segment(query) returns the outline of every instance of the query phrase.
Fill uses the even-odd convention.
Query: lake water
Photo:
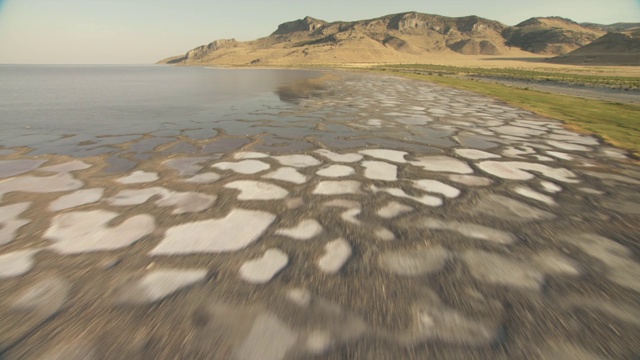
[[[41,152],[64,153],[72,148],[59,146],[54,142],[64,136],[75,135],[78,142],[95,142],[95,137],[100,136],[147,134],[170,136],[182,135],[196,139],[205,139],[218,134],[213,129],[220,120],[232,118],[244,118],[249,114],[268,108],[287,108],[294,105],[280,100],[278,89],[301,80],[318,76],[320,72],[280,70],[229,70],[193,67],[141,66],[18,66],[2,65],[0,69],[0,145],[5,147],[28,146],[37,148]]]

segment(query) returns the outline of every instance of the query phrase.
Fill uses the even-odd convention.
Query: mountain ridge
[[[476,16],[452,17],[414,12],[404,12],[366,20],[329,22],[308,16],[300,19],[280,24],[270,35],[255,40],[242,42],[231,39],[220,39],[193,49],[183,54],[163,60],[158,63],[189,65],[273,65],[305,63],[388,62],[422,62],[425,56],[504,55],[512,56],[551,55],[563,55],[588,44],[607,33],[604,29],[583,26],[571,20],[557,17],[541,17],[528,19],[515,26],[508,26],[497,21]]]

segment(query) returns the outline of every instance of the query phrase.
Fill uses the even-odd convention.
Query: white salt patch
[[[193,176],[190,178],[184,180],[184,182],[200,184],[206,184],[218,181],[221,177],[219,174],[212,172],[208,172],[206,173],[198,174]]]
[[[532,259],[532,264],[547,274],[571,275],[575,276],[580,274],[578,266],[571,260],[559,254],[548,251],[534,255]]]
[[[239,274],[240,278],[252,284],[264,284],[268,282],[288,264],[288,256],[283,252],[278,249],[268,249],[260,258],[247,261],[240,267]]]
[[[316,174],[320,176],[336,178],[337,177],[344,177],[349,176],[355,174],[355,170],[351,167],[343,165],[331,165],[318,171]]]
[[[394,218],[403,214],[413,211],[413,208],[411,207],[395,201],[391,201],[386,205],[378,210],[377,215],[383,218],[389,219]]]
[[[35,313],[43,319],[55,314],[61,310],[67,300],[71,286],[67,280],[57,276],[52,276],[39,281],[32,285],[25,291],[20,294],[17,299],[12,302],[11,306],[12,310]]]
[[[482,186],[482,187],[491,185],[493,183],[492,180],[484,177],[475,176],[471,175],[448,175],[450,180],[464,185],[471,186]]]
[[[278,186],[271,184],[257,181],[245,180],[237,181],[229,183],[224,186],[225,188],[241,190],[238,196],[238,200],[246,201],[251,200],[273,200],[285,198],[289,193],[287,190]]]
[[[322,232],[323,228],[316,220],[312,219],[305,219],[296,226],[292,228],[278,229],[274,234],[286,236],[298,240],[307,240],[312,238],[318,235]]]
[[[341,181],[321,181],[314,190],[312,194],[319,195],[333,195],[352,194],[356,194],[360,193],[360,183],[356,181],[346,180]]]
[[[30,160],[22,159],[20,160],[0,160],[0,178],[6,178],[15,176],[36,169],[48,160]]]
[[[425,180],[419,180],[413,181],[413,186],[418,189],[428,192],[439,193],[449,198],[455,198],[460,195],[461,191],[456,188],[443,183],[439,181],[435,180],[423,179]]]
[[[501,134],[509,135],[526,137],[533,136],[538,136],[542,135],[547,131],[543,131],[517,126],[512,126],[508,125],[506,126],[494,127],[490,129]]]
[[[133,216],[116,226],[108,227],[108,223],[120,214],[101,210],[84,212],[72,212],[60,214],[53,218],[51,228],[50,226],[42,236],[55,242],[49,247],[58,253],[67,254],[73,254],[85,252],[102,251],[119,249],[130,245],[152,232],[155,228],[154,218],[146,214]]]
[[[248,335],[237,349],[231,358],[241,360],[282,360],[298,340],[299,335],[295,332],[287,325],[281,321],[275,316],[269,313],[265,313],[259,315],[256,319]]]
[[[192,192],[176,192],[160,187],[151,187],[153,188],[122,190],[113,197],[106,200],[113,206],[126,206],[143,204],[154,196],[158,195],[161,197],[155,203],[157,206],[164,207],[176,206],[172,213],[175,214],[198,212],[208,209],[216,199],[216,196]]]
[[[367,120],[366,124],[372,127],[379,128],[382,126],[382,120],[378,119],[371,119]]]
[[[172,213],[175,214],[194,213],[203,211],[211,207],[211,205],[216,201],[216,196],[193,192],[169,192],[164,194],[162,199],[156,201],[156,205],[163,207],[176,206]]]
[[[491,153],[479,150],[473,149],[456,149],[455,151],[457,155],[458,155],[465,158],[473,160],[478,160],[495,158],[499,158],[502,156]]]
[[[231,170],[237,173],[244,174],[254,174],[266,170],[270,168],[270,164],[257,160],[243,160],[245,161],[233,162],[223,162],[211,165],[215,168],[223,170]]]
[[[61,197],[50,203],[48,209],[51,211],[58,211],[66,209],[84,205],[94,203],[101,199],[104,192],[104,188],[93,188],[91,189],[87,189],[79,190],[67,195]]]
[[[398,251],[381,254],[378,260],[379,266],[385,270],[394,274],[404,276],[416,276],[428,274],[436,272],[442,269],[447,262],[453,257],[453,253],[442,247],[438,245],[432,247]]]
[[[114,197],[106,199],[111,205],[116,206],[124,206],[139,205],[144,203],[152,197],[156,195],[162,195],[163,197],[171,191],[161,187],[150,187],[152,188],[139,189],[135,189],[123,190],[117,193]]]
[[[540,185],[542,186],[545,191],[552,193],[556,193],[562,191],[562,187],[559,186],[551,182],[545,181],[540,181]]]
[[[533,155],[534,158],[540,161],[546,161],[544,162],[554,161],[554,159],[553,158],[541,155]]]
[[[138,304],[155,302],[165,298],[170,295],[195,283],[204,280],[207,274],[207,270],[203,269],[192,270],[178,269],[164,269],[153,271],[143,276],[143,277],[124,286],[117,301],[120,303],[129,303]]]
[[[23,202],[0,207],[0,246],[8,243],[14,240],[17,234],[17,231],[23,226],[31,222],[30,220],[22,219],[18,219],[18,216],[28,209],[32,202]]]
[[[313,354],[318,355],[329,349],[332,344],[332,340],[331,333],[325,330],[312,330],[307,336],[305,346],[306,350]]]
[[[537,269],[521,261],[482,251],[467,251],[460,256],[467,265],[472,276],[481,281],[506,286],[531,290],[540,290],[544,281],[544,274]]]
[[[304,168],[313,166],[317,166],[322,164],[320,161],[313,157],[308,155],[284,155],[282,156],[274,156],[275,159],[285,166],[289,166],[297,168]]]
[[[30,271],[34,264],[34,256],[39,250],[30,249],[28,250],[23,250],[11,252],[6,254],[0,255],[0,278],[8,278],[20,276]]]
[[[376,237],[380,240],[386,241],[390,241],[395,240],[395,236],[394,233],[387,229],[383,227],[379,227],[381,228],[376,229],[374,233]]]
[[[591,145],[595,146],[599,145],[597,139],[590,137],[585,137],[577,135],[578,134],[572,135],[552,134],[548,136],[550,139],[562,141],[567,141],[573,143],[584,145]]]
[[[437,108],[432,108],[427,110],[429,112],[436,115],[449,115],[450,113],[449,111]]]
[[[268,212],[239,209],[234,209],[224,218],[206,220],[178,225],[168,229],[164,238],[158,246],[151,250],[150,255],[166,255],[200,253],[215,253],[237,251],[256,241],[273,221],[276,217]]]
[[[70,172],[88,169],[94,165],[83,162],[80,160],[74,160],[72,161],[56,165],[49,166],[38,169],[40,171],[59,173],[64,172]]]
[[[558,181],[569,183],[576,183],[580,181],[575,179],[576,175],[572,172],[563,168],[553,168],[542,164],[523,162],[507,162],[485,161],[476,165],[484,171],[495,176],[505,179],[516,180],[528,180],[534,178],[534,175],[524,170],[538,172],[545,176]]]
[[[523,146],[520,148],[508,147],[501,153],[505,156],[507,157],[511,157],[520,158],[521,156],[519,155],[529,155],[534,154],[536,153],[534,149],[529,147]]]
[[[603,195],[606,193],[595,189],[583,187],[582,186],[579,190],[586,193],[594,195]],[[0,242],[1,244],[1,240]]]
[[[364,175],[365,177],[372,180],[393,181],[397,181],[397,166],[389,164],[384,162],[376,161],[363,161],[361,165],[365,168]]]
[[[283,167],[261,177],[265,178],[284,181],[289,182],[296,184],[303,184],[307,182],[307,177],[299,172],[295,168],[289,167]]]
[[[325,247],[325,254],[319,259],[317,264],[321,271],[330,274],[334,274],[338,272],[348,260],[352,253],[352,249],[350,245],[346,240],[339,238],[328,243]]]
[[[10,178],[0,182],[0,201],[5,193],[18,191],[36,193],[49,193],[74,190],[81,188],[84,185],[83,182],[75,179],[68,173],[61,173],[46,177],[39,177],[27,176]]]
[[[406,163],[405,156],[409,154],[403,151],[382,149],[370,149],[368,150],[362,150],[358,152],[360,153],[372,157],[398,163]]]
[[[314,152],[329,159],[336,162],[347,163],[351,163],[360,161],[364,157],[360,154],[352,153],[344,154],[340,154],[330,151],[326,149],[319,149]]]
[[[546,143],[559,149],[573,151],[591,151],[592,149],[588,147],[581,145],[571,143],[559,142],[560,141],[547,140]]]
[[[212,157],[196,157],[192,158],[187,158],[171,159],[163,161],[162,164],[168,167],[177,171],[180,176],[190,176],[195,174],[204,167],[200,164],[212,159]]]
[[[623,151],[616,149],[607,149],[603,150],[603,152],[605,155],[611,158],[623,160],[627,158],[627,157]]]
[[[361,223],[357,218],[357,216],[361,213],[361,209],[359,208],[354,208],[346,211],[341,214],[341,218],[345,221],[356,225],[361,225]]]
[[[453,158],[445,156],[427,156],[420,158],[416,161],[411,162],[412,165],[420,167],[427,171],[438,172],[443,172],[463,174],[469,174],[473,173],[473,169],[470,168],[468,164],[460,160]]]
[[[545,124],[533,124],[521,121],[515,121],[511,122],[511,124],[516,126],[534,129],[535,130],[539,130],[545,132],[547,132],[548,129],[543,125]]]
[[[605,180],[612,180],[620,182],[628,183],[629,184],[640,185],[640,181],[633,178],[613,173],[609,173],[589,171],[581,171],[586,175],[594,177]]]
[[[433,218],[428,218],[424,220],[423,225],[427,228],[433,230],[446,230],[456,232],[466,237],[502,244],[511,244],[515,242],[515,237],[510,233],[480,225],[469,223],[453,221],[446,221]]]
[[[307,289],[295,288],[290,290],[286,293],[287,298],[299,306],[303,307],[307,307],[311,302],[311,293]]]
[[[609,267],[605,274],[611,280],[622,286],[626,287],[640,293],[640,279],[638,275],[640,272],[640,265],[633,257],[633,252],[625,246],[617,242],[595,234],[583,233],[585,234],[566,234],[566,240],[576,246],[589,255],[598,259]]]
[[[375,192],[385,192],[393,196],[403,198],[409,199],[428,206],[436,207],[440,206],[444,203],[440,198],[428,195],[426,195],[419,197],[409,195],[405,193],[402,189],[396,188],[378,188],[372,185],[371,190]]]
[[[553,206],[557,206],[557,204],[552,197],[539,193],[527,187],[523,186],[519,186],[514,189],[515,192],[521,195],[534,200]]]
[[[136,171],[125,177],[118,178],[116,182],[123,184],[132,184],[152,182],[159,179],[158,174],[154,172]]]
[[[269,155],[264,153],[258,152],[238,152],[233,155],[234,158],[238,160],[247,159],[256,159],[265,158],[269,157]]]
[[[419,114],[415,114],[417,115],[413,115],[396,119],[396,121],[402,124],[409,125],[425,125],[429,123],[431,121],[433,121],[433,119],[425,115]]]
[[[571,161],[575,159],[570,155],[561,152],[551,151],[546,151],[547,154],[559,159],[569,161]]]
[[[550,219],[556,217],[553,214],[528,205],[519,201],[499,195],[491,194],[481,197],[472,212],[474,213],[478,212],[484,214],[507,221],[530,221],[535,220]]]

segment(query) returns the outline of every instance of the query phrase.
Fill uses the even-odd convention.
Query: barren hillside
[[[567,55],[554,58],[549,61],[562,64],[587,65],[627,65],[636,66],[640,65],[640,38],[635,37],[622,33],[610,33],[602,37],[585,46],[575,50]]]
[[[412,12],[408,12],[367,20],[348,22],[328,22],[310,17],[281,24],[271,35],[253,41],[241,42],[231,39],[221,39],[188,51],[186,54],[165,59],[159,63],[191,65],[267,65],[349,63],[421,63],[435,59],[464,58],[468,55],[482,56],[531,57],[535,54],[550,55],[562,55],[590,43],[607,33],[603,29],[583,26],[570,20],[556,17],[530,19],[511,28],[499,22],[474,16],[456,18]]]
[[[503,33],[508,45],[520,48],[526,51],[540,54],[553,55],[560,55],[565,54],[587,44],[604,35],[606,31],[602,29],[589,28],[567,19],[556,17],[546,17],[542,18],[532,18],[521,23],[513,27],[507,28]]]

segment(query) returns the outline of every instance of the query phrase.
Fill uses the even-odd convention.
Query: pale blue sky
[[[295,0],[185,0],[180,1],[160,0],[0,0],[0,63],[86,63],[125,63],[129,64],[152,63],[165,57],[182,53],[196,46],[222,38],[235,38],[239,40],[250,40],[269,35],[280,23],[310,16],[329,21],[367,19],[389,14],[412,11],[451,16],[477,15],[512,25],[535,16],[563,16],[579,22],[613,23],[618,22],[640,22],[640,0],[405,0],[319,0],[315,1]]]

